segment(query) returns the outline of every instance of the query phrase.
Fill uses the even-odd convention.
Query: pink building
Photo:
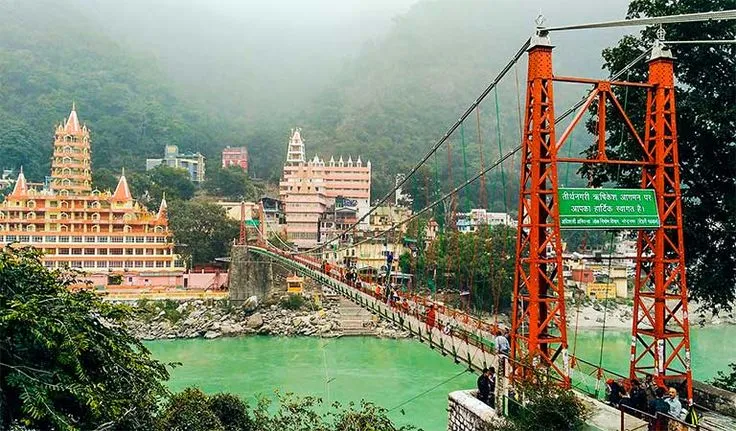
[[[225,168],[232,166],[238,166],[246,172],[248,171],[248,152],[246,147],[235,147],[231,148],[229,146],[222,150],[222,167]]]
[[[287,238],[300,247],[310,247],[318,244],[318,230],[320,219],[328,207],[335,204],[335,198],[340,196],[348,200],[349,206],[356,208],[358,219],[367,213],[370,207],[371,169],[370,160],[364,166],[360,156],[355,162],[350,156],[346,162],[341,156],[337,162],[332,156],[327,163],[316,155],[307,162],[304,143],[299,129],[293,129],[290,137],[282,180],[280,184],[280,197],[283,202],[287,228]],[[361,228],[368,229],[368,219],[361,223]]]

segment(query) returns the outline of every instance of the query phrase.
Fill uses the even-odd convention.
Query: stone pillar
[[[273,264],[270,258],[247,252],[247,246],[239,245],[234,245],[231,250],[231,257],[229,283],[229,298],[233,303],[240,304],[248,298],[252,296],[256,296],[260,302],[274,290],[274,277]]]
[[[476,391],[467,390],[465,391],[456,391],[449,394],[448,399],[448,431],[481,431],[487,429],[489,425],[493,423],[496,417],[495,410],[479,400],[474,395]]]

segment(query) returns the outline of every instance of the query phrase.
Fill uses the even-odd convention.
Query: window
[[[35,219],[36,217],[36,216],[35,212],[29,212],[26,217],[28,219]]]
[[[145,267],[148,268],[153,268],[153,266],[154,266],[152,261],[146,261],[145,263]]]
[[[125,253],[123,254],[129,255],[133,255],[134,253],[133,249],[131,248],[127,248],[126,250],[125,248]]]
[[[53,243],[57,242],[57,237],[55,236],[50,236],[46,237],[46,242],[51,243]]]
[[[61,255],[70,255],[69,248],[59,248],[58,250],[58,254]]]
[[[30,208],[35,208],[36,206],[36,202],[33,200],[29,200],[27,203],[27,207]]]
[[[138,243],[143,243],[145,239],[145,237],[135,237],[135,242]]]
[[[157,268],[163,268],[164,266],[164,262],[160,261],[156,261],[155,263]]]
[[[90,243],[94,243],[96,239],[94,236],[89,236],[84,238],[85,242]]]
[[[35,232],[36,230],[36,225],[34,224],[29,224],[26,229],[27,231],[31,232]]]
[[[32,238],[32,242],[36,243],[40,243],[44,242],[44,238],[41,236],[33,236]]]
[[[138,268],[142,268],[143,266],[143,261],[135,261],[134,264],[135,267]]]
[[[100,248],[102,249],[97,249],[97,254],[100,255],[107,255],[108,253],[108,249],[104,248]]]
[[[100,232],[100,226],[98,225],[93,225],[91,228],[91,232],[98,233]],[[95,241],[91,241],[89,242],[93,242]]]
[[[17,241],[17,237],[14,235],[7,235],[6,238],[6,242],[13,242]]]
[[[93,213],[91,216],[91,220],[95,221],[99,221],[100,219],[100,214],[98,213]]]
[[[146,242],[150,243],[154,243],[156,242],[156,238],[154,237],[148,236],[150,237],[146,237]]]
[[[18,241],[22,243],[26,243],[30,242],[30,237],[27,235],[20,235]]]
[[[109,242],[116,243],[122,243],[123,241],[123,237],[116,236],[112,236],[114,237],[111,237],[111,241]]]
[[[95,255],[95,249],[93,248],[85,248],[84,250],[84,254],[87,255]]]
[[[109,241],[109,237],[105,236],[101,236],[97,237],[97,242],[100,243],[107,243]]]
[[[97,268],[106,268],[107,266],[107,262],[105,261],[97,261],[96,264]]]
[[[95,261],[85,261],[83,265],[86,268],[94,268],[95,266]]]
[[[167,242],[167,238],[165,237],[158,237],[157,239],[156,237],[156,242],[159,243],[165,243]]]
[[[81,243],[83,237],[81,236],[73,236],[71,240],[72,242],[77,243]]]
[[[135,238],[133,237],[124,237],[124,242],[127,243],[133,243],[135,242]]]
[[[123,262],[119,261],[110,261],[109,263],[109,267],[116,268],[122,268],[123,266]]]
[[[123,249],[121,248],[111,248],[110,250],[110,254],[113,255],[122,255],[123,253]]]
[[[91,208],[100,208],[100,204],[99,201],[93,201],[91,204]],[[96,192],[97,194],[95,195],[99,195],[99,191],[92,191],[93,194],[94,196]],[[99,213],[98,216],[99,218]]]
[[[135,249],[135,255],[143,255],[144,250],[139,248],[140,249]]]
[[[71,261],[70,266],[74,268],[81,268],[83,266],[81,261]]]

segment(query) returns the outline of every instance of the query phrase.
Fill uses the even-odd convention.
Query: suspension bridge
[[[562,385],[599,400],[603,395],[601,382],[611,378],[627,382],[652,377],[658,386],[678,387],[691,410],[697,403],[692,374],[677,134],[674,67],[676,63],[669,46],[680,44],[730,44],[735,41],[666,41],[662,29],[656,41],[625,67],[605,80],[556,75],[553,71],[553,47],[550,35],[556,32],[630,26],[664,26],[678,23],[736,19],[736,10],[700,13],[545,28],[540,20],[535,34],[523,43],[501,71],[407,174],[357,222],[315,247],[299,251],[284,243],[273,245],[262,222],[253,241],[249,241],[248,227],[242,223],[240,245],[317,281],[372,312],[405,328],[428,346],[475,371],[492,365],[507,370],[498,389],[506,392],[513,382],[539,370]],[[323,269],[323,252],[336,253],[371,240],[397,241],[399,227],[436,214],[439,206],[446,208],[444,230],[448,233],[446,271],[459,273],[488,257],[487,237],[473,242],[472,262],[460,262],[456,218],[459,197],[469,186],[478,182],[480,206],[487,207],[487,176],[500,172],[504,207],[509,206],[504,168],[519,152],[518,215],[516,228],[511,325],[511,351],[502,368],[493,347],[499,322],[456,309],[427,296],[404,291],[401,303],[390,305],[381,300],[373,285],[343,278],[344,268]],[[561,230],[572,227],[591,228],[581,215],[573,222],[562,212],[567,204],[559,187],[560,166],[572,164],[603,168],[611,166],[640,169],[640,190],[651,194],[632,193],[625,199],[656,202],[656,225],[643,221],[618,227],[606,223],[605,230],[625,229],[638,231],[629,369],[628,375],[619,375],[602,367],[603,346],[598,361],[578,357],[569,349]],[[443,146],[447,151],[447,192],[426,186],[427,204],[410,217],[356,241],[351,239],[361,223],[411,180],[416,181],[422,167],[434,163],[437,177],[437,154]],[[518,73],[517,65],[525,56],[527,67],[525,102],[518,101],[519,145],[503,153],[497,87],[512,70]],[[593,420],[602,429],[635,429],[657,421],[645,412],[619,411],[598,402]],[[482,143],[480,104],[493,92],[499,157],[487,166]],[[574,130],[589,111],[595,114],[596,140],[585,158],[562,156],[563,147],[570,144]],[[607,135],[610,115],[617,117],[639,150],[636,158],[609,157]],[[560,115],[556,115],[554,83],[579,84],[593,87],[584,98]],[[465,124],[475,112],[480,170],[472,176],[467,174]],[[645,92],[644,124],[635,124],[630,106],[618,97],[631,91]],[[684,429],[722,429],[723,417],[702,410],[704,420],[679,424]],[[462,146],[463,182],[454,186],[452,140],[459,140]],[[471,276],[465,279],[471,293],[484,288],[496,291],[494,311],[498,309],[498,289],[490,279],[483,285]],[[640,82],[621,80],[643,61],[647,61],[647,80]],[[608,202],[596,202],[592,205],[577,204],[579,211],[610,211]],[[587,188],[570,193],[579,197],[592,194],[599,189]],[[411,255],[411,267],[416,268],[416,256]],[[622,211],[635,207],[627,202]]]

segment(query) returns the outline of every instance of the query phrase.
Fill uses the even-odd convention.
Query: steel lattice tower
[[[567,367],[567,343],[562,265],[562,250],[557,202],[558,182],[557,171],[552,63],[552,46],[546,34],[537,34],[532,40],[528,53],[528,75],[526,97],[526,109],[522,150],[517,247],[515,270],[511,355],[515,364],[544,366],[561,378],[564,385],[569,386]],[[519,366],[514,373],[524,372]]]
[[[641,187],[655,190],[661,226],[657,230],[640,231],[638,237],[630,370],[630,378],[652,373],[659,385],[669,385],[686,381],[688,400],[692,403],[692,380],[690,364],[690,345],[682,214],[674,87],[673,60],[670,50],[658,43],[653,49],[649,65],[649,83],[652,87],[647,90],[647,99],[644,136],[645,157],[653,162],[643,168]]]

